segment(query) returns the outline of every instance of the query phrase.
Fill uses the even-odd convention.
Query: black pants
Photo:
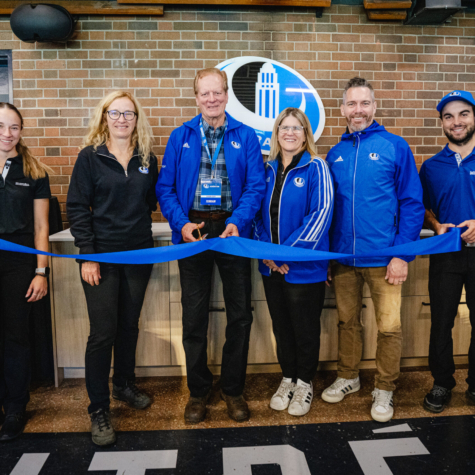
[[[101,280],[99,286],[92,286],[81,279],[85,293],[90,323],[90,333],[87,344],[85,360],[86,378],[86,386],[91,403],[88,409],[90,414],[101,408],[108,409],[110,404],[110,394],[108,382],[113,348],[114,348],[114,365],[113,384],[124,387],[126,383],[135,381],[135,357],[139,328],[139,319],[148,282],[154,265],[130,265],[106,264],[100,263]]]
[[[308,384],[315,377],[319,360],[320,340],[320,319],[325,297],[325,282],[302,284],[287,283],[283,274],[272,272],[271,276],[262,276],[267,302],[273,325],[273,331],[276,339],[278,360],[285,378],[291,378],[295,381],[300,379]]]
[[[191,396],[198,397],[205,396],[212,386],[213,378],[207,364],[207,337],[212,274],[215,261],[218,267],[222,282],[227,317],[226,338],[222,356],[221,387],[224,393],[231,396],[237,396],[243,393],[245,381],[251,325],[253,318],[251,308],[251,270],[250,259],[225,254],[213,251],[207,251],[178,261],[179,265],[182,294],[183,320],[183,343],[186,357],[187,379]],[[211,238],[219,236],[225,228],[225,221],[214,222],[208,221],[201,232]]]
[[[31,259],[24,259],[22,255],[12,252],[0,251],[0,409],[2,406],[6,413],[24,411],[29,400],[29,388],[31,376],[31,370],[29,336],[29,318],[33,303],[28,303],[25,296],[35,273],[35,265],[31,263]]]
[[[469,368],[467,382],[471,391],[475,390],[475,255],[475,248],[470,248],[463,245],[461,252],[457,252],[433,255],[430,256],[429,289],[431,305],[431,326],[429,356],[429,365],[436,384],[451,390],[456,384],[454,377],[455,368],[453,356],[453,346],[452,331],[460,302],[463,286],[465,284],[466,296],[466,303],[470,312],[471,334],[471,342],[468,355],[469,361]]]

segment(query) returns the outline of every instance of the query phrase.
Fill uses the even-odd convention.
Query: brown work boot
[[[247,403],[242,395],[236,396],[229,396],[223,393],[221,389],[221,398],[226,402],[228,414],[230,418],[238,422],[242,422],[248,420],[250,416],[250,412]]]
[[[206,415],[206,405],[211,393],[211,389],[205,396],[199,397],[194,397],[190,396],[185,409],[184,417],[186,423],[192,424],[196,424],[204,420]]]

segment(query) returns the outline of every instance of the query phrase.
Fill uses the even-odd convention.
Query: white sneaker
[[[295,388],[295,384],[293,383],[291,378],[283,378],[277,391],[272,397],[270,401],[270,407],[275,410],[281,411],[287,409],[289,405],[293,395]]]
[[[332,385],[324,390],[321,396],[324,401],[331,403],[336,403],[342,401],[346,395],[356,392],[360,390],[360,382],[359,377],[352,379],[346,379],[338,377]]]
[[[310,409],[311,404],[313,397],[313,386],[311,381],[309,385],[299,379],[298,380],[295,386],[294,393],[288,409],[288,414],[295,416],[302,416],[308,413]]]
[[[393,416],[394,411],[393,406],[393,392],[389,391],[381,390],[376,387],[372,393],[373,403],[371,411],[371,415],[374,420],[380,422],[386,422],[390,420]]]

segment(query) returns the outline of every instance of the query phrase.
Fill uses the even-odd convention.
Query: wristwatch
[[[37,275],[43,276],[44,277],[48,277],[50,274],[50,267],[45,267],[43,268],[36,268],[35,273]]]

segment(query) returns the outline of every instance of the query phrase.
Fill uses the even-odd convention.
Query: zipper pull
[[[355,145],[356,137],[354,134],[353,139],[353,148]]]
[[[127,170],[123,170],[125,171],[125,176],[128,177],[128,173]]]

